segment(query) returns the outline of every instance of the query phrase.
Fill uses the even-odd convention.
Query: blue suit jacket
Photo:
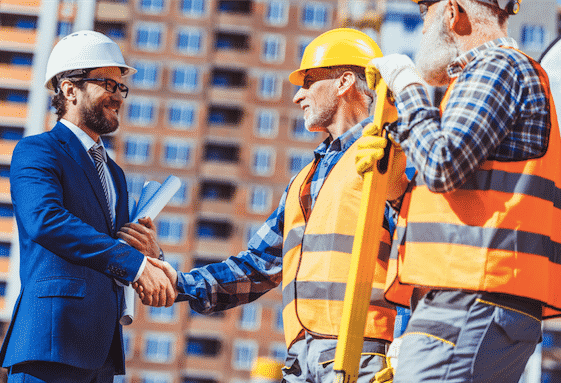
[[[115,239],[110,227],[109,213],[101,183],[93,163],[78,138],[63,123],[59,123],[49,132],[24,138],[18,143],[13,153],[10,173],[11,195],[19,233],[21,290],[15,306],[13,316],[0,352],[0,360],[4,367],[27,361],[51,361],[88,369],[97,369],[104,363],[111,349],[118,373],[124,373],[124,360],[121,327],[118,322],[120,316],[123,293],[115,284],[114,277],[126,283],[134,279],[143,259],[142,253]],[[125,173],[109,158],[108,165],[117,190],[116,229],[129,221]]]

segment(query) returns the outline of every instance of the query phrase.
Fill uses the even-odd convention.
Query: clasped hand
[[[138,280],[132,284],[143,304],[156,307],[170,307],[175,301],[178,294],[177,289],[177,273],[168,262],[158,260],[159,253],[159,247],[156,241],[156,237],[155,226],[150,218],[142,218],[136,223],[126,223],[117,233],[117,237],[125,241],[125,242],[139,251],[147,257],[146,265]]]

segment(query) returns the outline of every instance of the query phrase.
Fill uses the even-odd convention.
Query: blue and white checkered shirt
[[[393,135],[430,190],[437,192],[447,192],[460,187],[479,165],[486,160],[520,160],[538,157],[544,154],[547,146],[550,127],[549,104],[536,71],[529,59],[517,50],[505,47],[517,47],[516,42],[509,38],[501,38],[472,49],[456,59],[448,69],[448,74],[456,80],[441,118],[439,108],[432,106],[425,89],[417,85],[408,86],[395,97],[399,115],[398,124],[390,127]]]
[[[237,256],[233,256],[224,261],[197,268],[188,273],[178,273],[178,288],[180,293],[177,300],[190,300],[192,308],[197,312],[206,313],[223,310],[253,301],[280,284],[282,280],[282,253],[285,206],[288,187],[284,193],[277,208],[250,240],[248,244],[248,250],[240,252]],[[333,166],[338,162],[345,152],[362,134],[363,127],[373,119],[368,118],[355,126],[331,143],[329,137],[314,150],[315,158],[319,163],[313,176],[311,188],[312,201],[316,200],[320,189]],[[390,212],[386,206],[386,225]]]

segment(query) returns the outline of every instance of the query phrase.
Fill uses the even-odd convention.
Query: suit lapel
[[[108,208],[104,191],[98,174],[94,164],[84,147],[78,138],[63,124],[59,122],[51,131],[51,132],[58,140],[63,148],[68,154],[78,165],[83,171],[98,201],[101,210],[105,217],[107,228],[107,232],[112,235],[111,230],[110,213]]]
[[[116,191],[116,211],[115,226],[117,230],[130,220],[128,209],[128,193],[126,184],[126,180],[123,172],[119,166],[108,156],[107,164],[111,174]]]

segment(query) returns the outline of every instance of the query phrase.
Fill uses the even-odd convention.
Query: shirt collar
[[[106,150],[103,143],[103,140],[99,139],[99,143],[97,143],[86,133],[76,125],[69,121],[61,118],[60,122],[64,124],[68,129],[72,131],[82,144],[86,151],[88,152],[93,146],[98,145],[104,148],[102,152],[104,156],[105,161],[107,160],[106,155]]]
[[[314,151],[315,157],[317,158],[323,156],[329,152],[343,152],[347,150],[356,140],[362,136],[362,131],[365,126],[369,123],[373,121],[373,117],[371,116],[364,120],[354,126],[349,130],[344,133],[335,140],[331,141],[331,136],[325,139]]]
[[[501,46],[509,47],[517,49],[518,45],[516,41],[512,38],[508,37],[502,37],[497,39],[487,42],[481,45],[466,52],[458,57],[449,65],[447,69],[448,75],[452,78],[458,77],[459,75],[467,65],[485,51],[485,50]]]

